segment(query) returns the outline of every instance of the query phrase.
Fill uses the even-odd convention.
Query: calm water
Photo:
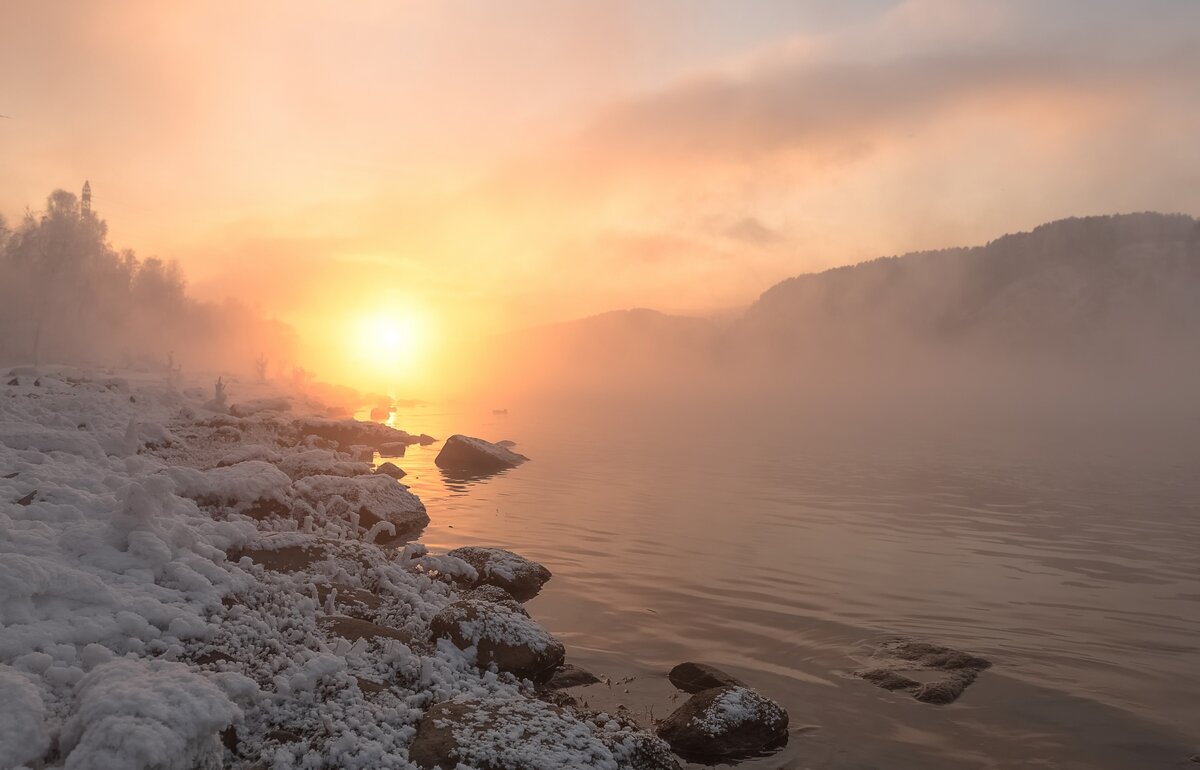
[[[683,660],[706,661],[728,669],[789,708],[794,729],[787,749],[742,766],[756,768],[929,768],[972,767],[1122,768],[1184,767],[1200,746],[1200,458],[1186,440],[1172,443],[1132,431],[1106,435],[1084,431],[984,433],[970,445],[912,430],[890,441],[821,434],[798,418],[751,419],[734,415],[637,412],[619,409],[544,409],[497,415],[429,407],[400,411],[394,424],[443,438],[454,432],[515,441],[531,463],[474,484],[448,480],[432,463],[439,446],[411,449],[401,463],[433,519],[421,539],[436,550],[477,543],[506,546],[549,566],[555,577],[528,608],[568,646],[568,659],[621,682],[589,688],[589,703],[663,717],[677,704],[664,672]],[[929,706],[847,676],[881,637],[899,632],[989,657],[995,665],[951,707]]]

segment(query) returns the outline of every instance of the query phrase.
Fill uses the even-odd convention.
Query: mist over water
[[[901,768],[1011,767],[1120,768],[1168,765],[1188,755],[1197,717],[1194,637],[1200,628],[1195,602],[1200,595],[1199,446],[1194,423],[1170,440],[1147,440],[1119,425],[996,422],[925,429],[859,425],[842,430],[813,414],[772,404],[728,403],[725,407],[581,402],[513,408],[505,415],[431,407],[397,413],[394,422],[441,437],[450,430],[515,441],[532,462],[483,481],[456,482],[431,465],[436,448],[412,448],[403,461],[411,486],[437,514],[421,539],[433,548],[499,543],[550,566],[556,575],[529,609],[567,643],[569,660],[617,679],[637,676],[606,697],[642,711],[669,701],[664,672],[685,659],[724,666],[790,709],[794,729],[787,749],[748,767]],[[982,655],[995,663],[954,707],[929,708],[850,676],[886,634],[904,634]]]

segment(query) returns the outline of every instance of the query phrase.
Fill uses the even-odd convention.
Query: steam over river
[[[717,664],[783,704],[791,712],[792,736],[784,751],[746,764],[748,768],[944,768],[977,767],[1141,768],[1183,766],[1200,745],[1200,452],[1187,434],[1074,427],[1052,430],[950,428],[945,430],[823,429],[798,416],[579,407],[513,408],[508,415],[431,406],[401,411],[392,420],[399,427],[444,438],[454,432],[512,441],[533,461],[482,481],[447,479],[432,463],[439,446],[410,448],[400,463],[433,519],[421,539],[435,550],[476,543],[506,546],[549,566],[555,576],[528,609],[568,646],[568,660],[610,677],[615,685],[591,687],[592,703],[662,717],[676,706],[664,673],[685,659]],[[866,662],[875,641],[899,633],[983,656],[995,664],[950,707],[923,704],[848,675]]]

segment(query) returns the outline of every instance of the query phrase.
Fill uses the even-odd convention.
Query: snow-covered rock
[[[219,506],[229,509],[244,511],[257,508],[281,506],[285,508],[291,501],[290,487],[292,483],[288,475],[270,463],[262,461],[247,461],[233,465],[203,470],[185,467],[168,467],[162,473],[174,482],[176,493],[196,501],[200,505],[211,507]]]
[[[363,422],[351,419],[335,420],[320,418],[306,418],[296,422],[295,427],[301,436],[316,436],[344,447],[358,444],[377,448],[382,444],[397,442],[408,444],[418,443],[419,439],[406,432],[375,422]]]
[[[447,471],[470,474],[488,474],[514,467],[529,458],[514,452],[507,448],[484,440],[455,433],[447,439],[435,460],[435,464]]]
[[[410,751],[410,759],[423,770],[469,767],[478,770],[673,770],[679,766],[661,741],[613,723],[611,730],[595,727],[552,705],[524,697],[486,699],[468,698],[436,704],[429,710],[419,724]]]
[[[427,524],[429,520],[424,504],[402,484],[384,475],[370,475],[347,477],[328,475],[314,475],[297,480],[293,488],[297,496],[313,506],[322,505],[329,515],[345,518],[357,517],[359,526],[368,531],[378,522],[388,522],[395,527],[397,535],[411,532]]]
[[[566,651],[563,645],[534,620],[530,618],[516,602],[497,602],[468,598],[449,605],[434,617],[431,624],[431,631],[436,638],[445,638],[461,649],[475,648],[477,664],[483,667],[495,665],[497,670],[537,681],[547,679],[562,662]]]
[[[218,733],[240,716],[240,711],[218,686],[190,671],[185,665],[159,660],[147,661],[120,659],[96,667],[77,684],[77,708],[64,727],[59,742],[66,770],[201,770],[219,770],[223,764],[223,750]]]
[[[747,687],[735,686],[709,689],[694,695],[658,725],[658,735],[667,741],[676,752],[685,757],[710,759],[751,754],[780,745],[786,741],[789,718],[786,710],[776,702]]]
[[[475,568],[478,576],[472,585],[493,585],[502,588],[520,601],[527,600],[538,594],[541,588],[552,576],[548,569],[511,551],[497,547],[465,546],[450,551],[448,555],[462,559]]]
[[[343,476],[357,476],[371,473],[371,464],[346,459],[346,455],[326,449],[308,449],[285,454],[277,463],[277,467],[294,480],[316,475]]]

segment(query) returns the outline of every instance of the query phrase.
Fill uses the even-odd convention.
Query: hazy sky
[[[405,307],[432,327],[503,329],[630,306],[694,310],[739,306],[785,275],[912,249],[975,243],[1063,216],[1153,209],[1200,212],[1200,2],[934,0],[847,2],[672,0],[450,0],[371,2],[0,2],[0,114],[0,206],[10,221],[56,186],[76,189],[89,177],[115,245],[181,261],[196,294],[244,296],[333,345],[346,319],[385,307]]]

